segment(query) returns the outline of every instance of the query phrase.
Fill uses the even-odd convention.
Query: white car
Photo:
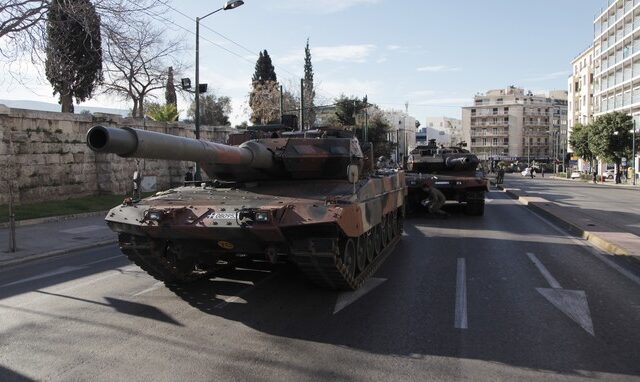
[[[613,179],[615,174],[615,170],[611,169],[607,169],[605,173],[604,175],[605,175],[607,179]]]
[[[526,169],[521,172],[521,175],[525,177],[530,177],[531,175],[531,168],[527,167]]]
[[[580,179],[581,177],[581,176],[580,172],[574,171],[570,174],[570,178],[573,179]]]

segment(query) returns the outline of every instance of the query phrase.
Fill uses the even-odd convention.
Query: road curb
[[[544,202],[531,200],[527,197],[518,193],[519,189],[512,189],[500,187],[507,195],[553,222],[573,235],[583,238],[593,244],[598,248],[606,252],[616,255],[627,256],[640,262],[640,259],[633,255],[626,249],[593,232],[587,231],[578,225],[571,222],[553,213],[539,204],[553,205],[553,202],[545,201]]]
[[[68,215],[54,216],[34,219],[22,220],[15,222],[16,227],[33,225],[54,222],[83,218],[88,217],[101,216],[106,216],[109,210],[104,210],[106,211],[101,211],[82,213]],[[9,222],[5,222],[0,224],[0,229],[5,228],[9,228]]]
[[[80,251],[103,246],[109,245],[117,242],[117,239],[113,239],[105,240],[84,245],[41,253],[8,260],[4,261],[0,261],[0,268],[3,268],[22,264],[38,260],[60,256]]]

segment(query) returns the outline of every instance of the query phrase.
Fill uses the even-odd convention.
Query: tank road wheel
[[[370,263],[372,262],[376,254],[375,249],[374,230],[372,229],[365,235],[366,239],[366,254],[367,262]]]
[[[388,226],[387,217],[385,214],[382,219],[380,226],[380,230],[379,232],[381,245],[383,249],[388,244],[387,239],[387,232]]]
[[[380,231],[381,231],[382,222],[378,224],[372,229],[372,235],[374,243],[374,254],[375,256],[379,255],[382,251],[382,239]]]
[[[395,213],[392,212],[387,215],[387,243],[391,242],[395,236],[394,232],[395,230],[395,217],[394,219]]]
[[[401,207],[397,210],[396,225],[397,235],[401,235],[403,232],[404,216],[404,212]]]
[[[393,225],[392,223],[393,231],[393,236],[395,237],[399,236],[401,230],[400,227],[400,215],[401,213],[399,209],[394,212]]]
[[[358,273],[362,272],[366,268],[367,252],[367,244],[366,235],[364,234],[357,238],[356,251],[356,264]]]
[[[342,256],[342,260],[343,264],[346,268],[347,274],[352,277],[356,276],[355,275],[356,265],[356,247],[352,239],[348,239],[344,245]]]

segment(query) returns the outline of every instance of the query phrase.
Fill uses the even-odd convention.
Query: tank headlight
[[[147,211],[146,216],[146,220],[157,221],[161,220],[162,219],[163,213],[160,211]]]
[[[269,213],[265,211],[259,211],[255,213],[255,221],[258,222],[268,222],[269,220]]]

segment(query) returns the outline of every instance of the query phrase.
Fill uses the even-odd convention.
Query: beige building
[[[548,96],[524,91],[524,89],[512,86],[505,89],[490,90],[485,94],[479,94],[474,97],[474,106],[462,107],[462,126],[463,136],[471,152],[476,153],[481,160],[497,159],[542,160],[562,159],[564,155],[566,144],[567,110],[567,91],[551,91]]]
[[[567,120],[568,124],[567,131],[567,152],[572,152],[571,148],[568,142],[570,136],[576,123],[587,124],[591,122],[593,118],[594,73],[593,52],[593,46],[591,46],[574,58],[572,62],[572,73],[569,77],[568,82],[568,111]],[[585,170],[584,163],[580,159],[578,166],[579,171]]]

